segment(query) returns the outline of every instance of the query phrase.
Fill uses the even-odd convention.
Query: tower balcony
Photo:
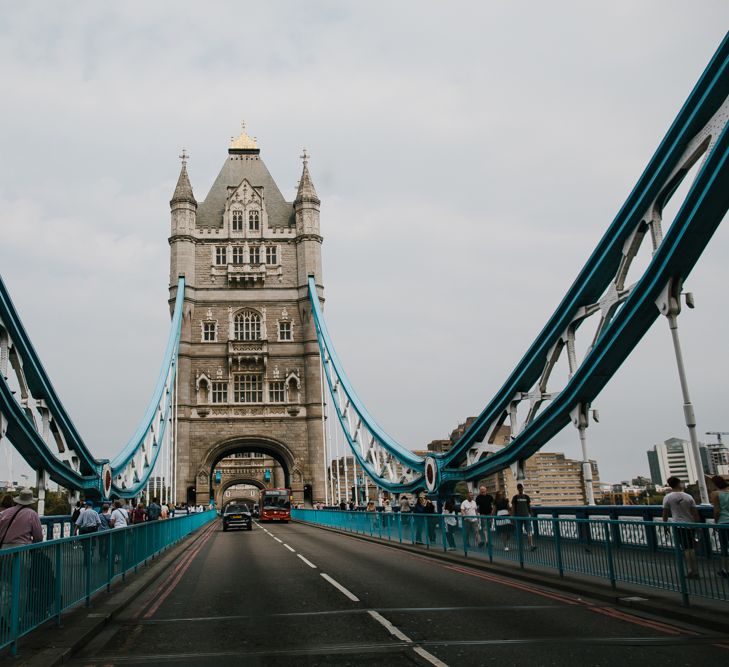
[[[268,355],[268,343],[266,339],[251,341],[228,340],[228,354],[229,368],[240,367],[247,364],[260,364],[265,367]]]
[[[264,264],[244,264],[227,264],[227,276],[228,284],[232,286],[251,286],[264,283],[267,276],[267,266]]]

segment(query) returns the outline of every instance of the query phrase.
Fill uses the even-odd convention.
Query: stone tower
[[[291,487],[296,502],[315,502],[324,499],[325,481],[319,352],[308,300],[307,279],[313,274],[322,296],[320,203],[308,169],[308,156],[303,153],[303,170],[295,202],[286,202],[262,160],[257,142],[244,132],[230,143],[226,159],[204,202],[196,202],[187,171],[187,156],[183,152],[181,172],[171,202],[171,252],[170,299],[174,303],[179,275],[186,280],[185,305],[179,356],[176,488],[177,500],[207,504],[212,490],[211,473],[220,460],[240,452],[258,452],[274,458],[284,469],[284,484]]]

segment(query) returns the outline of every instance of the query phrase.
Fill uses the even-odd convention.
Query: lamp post
[[[664,289],[656,303],[661,313],[667,318],[672,338],[683,399],[683,406],[685,422],[689,432],[692,454],[698,479],[698,485],[702,504],[709,504],[709,499],[703,467],[701,460],[697,434],[695,412],[690,397],[685,368],[679,336],[677,318],[681,311],[682,284],[680,279],[671,279]],[[686,306],[693,309],[695,305],[692,293],[685,293]]]

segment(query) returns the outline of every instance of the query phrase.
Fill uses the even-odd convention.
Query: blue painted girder
[[[533,454],[570,422],[570,413],[577,404],[588,404],[596,397],[659,315],[655,302],[669,281],[687,277],[729,208],[728,136],[726,127],[714,145],[678,213],[646,271],[567,385],[509,445],[487,458],[464,468],[468,450],[486,437],[488,429],[506,413],[515,395],[529,391],[540,379],[548,353],[559,340],[580,308],[596,303],[617,274],[625,244],[641,222],[647,210],[665,188],[672,173],[680,163],[690,142],[720,108],[729,95],[729,35],[724,40],[704,72],[630,195],[551,318],[502,387],[450,451],[442,455],[434,455],[438,468],[440,483],[448,485],[460,479],[476,480]],[[356,410],[380,444],[402,462],[422,475],[424,460],[386,435],[357,398],[334,351],[321,311],[314,281],[309,279],[309,292],[321,352],[329,355],[337,377]],[[377,484],[390,488],[366,463],[364,468]],[[342,415],[338,413],[351,448],[361,465],[361,457],[348,436]],[[402,490],[424,487],[422,476]]]

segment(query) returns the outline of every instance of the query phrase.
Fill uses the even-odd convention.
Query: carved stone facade
[[[308,300],[308,275],[314,275],[322,299],[321,240],[319,229],[319,202],[309,173],[306,156],[295,202],[286,202],[263,162],[255,142],[244,131],[230,146],[226,160],[206,199],[198,204],[192,192],[184,154],[181,173],[171,202],[171,251],[170,304],[175,300],[178,276],[186,278],[185,304],[179,358],[177,499],[207,504],[213,491],[212,472],[219,461],[238,452],[258,452],[274,458],[282,468],[285,484],[291,487],[296,503],[324,500],[324,474],[320,366],[319,352]]]

